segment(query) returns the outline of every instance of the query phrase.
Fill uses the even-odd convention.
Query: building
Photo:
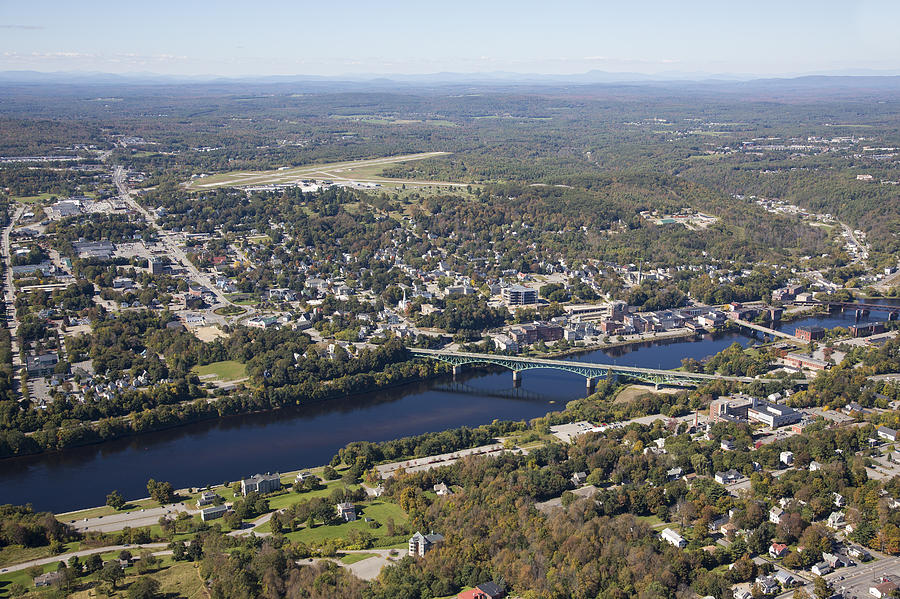
[[[59,361],[56,353],[48,353],[37,356],[27,357],[26,362],[27,373],[31,376],[39,377],[53,374],[56,366]]]
[[[683,537],[673,530],[667,527],[668,528],[664,528],[660,536],[665,541],[669,543],[678,548],[682,548],[686,547],[687,543]]]
[[[434,493],[439,496],[443,496],[452,494],[452,492],[449,488],[445,483],[441,482],[433,486]]]
[[[509,335],[518,345],[527,345],[535,343],[538,341],[554,341],[563,338],[563,328],[559,326],[540,322],[529,324],[521,325],[511,328]]]
[[[869,594],[878,599],[883,599],[891,596],[898,589],[898,585],[896,583],[888,581],[873,586],[869,588]]]
[[[508,306],[512,306],[533,305],[538,303],[538,292],[534,289],[519,285],[512,285],[501,290],[501,296]]]
[[[806,326],[802,327],[797,327],[794,333],[794,336],[806,342],[812,342],[824,338],[826,330],[822,327],[816,326]]]
[[[337,504],[337,513],[338,517],[342,519],[346,522],[355,521],[357,518],[356,509],[354,504],[348,502],[345,502]]]
[[[246,321],[246,326],[253,328],[266,329],[277,324],[278,318],[274,316],[260,316],[258,317],[251,318]]]
[[[40,575],[34,578],[33,580],[35,587],[46,587],[57,584],[63,581],[65,577],[64,573],[59,571],[52,571]]]
[[[890,428],[885,426],[882,426],[877,429],[877,433],[878,437],[886,440],[890,442],[896,442],[898,434],[896,430]]]
[[[814,564],[810,569],[812,573],[819,576],[823,576],[831,572],[832,568],[824,561]]]
[[[213,506],[205,508],[200,511],[201,519],[203,521],[207,521],[223,517],[228,510],[227,506],[223,505]]]
[[[263,494],[274,492],[280,490],[281,486],[280,475],[277,473],[273,475],[267,473],[266,475],[257,474],[247,479],[241,480],[241,491],[244,496],[251,492],[256,492]]]
[[[747,420],[749,409],[754,405],[755,399],[749,396],[740,394],[729,396],[721,396],[714,400],[710,404],[710,418],[713,422],[726,421]]]
[[[729,484],[736,482],[743,477],[740,472],[733,469],[723,472],[716,472],[714,477],[717,482],[722,485]]]
[[[427,535],[424,535],[418,531],[409,539],[408,550],[408,555],[422,557],[428,552],[444,542],[444,536],[433,532]]]
[[[805,354],[791,353],[787,353],[783,359],[787,365],[800,369],[804,368],[812,370],[825,370],[830,368],[831,364],[823,360],[821,360]]]
[[[869,324],[858,324],[850,325],[849,331],[852,337],[857,338],[880,334],[885,332],[885,323],[871,323]]]
[[[775,574],[775,578],[777,582],[781,585],[784,590],[795,585],[797,580],[788,572],[784,570],[778,570]]]
[[[201,494],[197,501],[197,508],[201,507],[214,504],[220,497],[216,493],[209,491],[201,493]]]
[[[89,258],[96,258],[106,260],[111,259],[116,248],[114,244],[108,241],[80,241],[72,244],[74,249],[80,258],[84,259]]]
[[[160,275],[164,273],[165,269],[165,264],[158,259],[150,258],[148,261],[148,269],[152,275]]]
[[[576,472],[571,475],[570,481],[576,486],[580,486],[584,484],[587,478],[587,474],[584,472]]]
[[[789,466],[793,465],[794,457],[793,452],[789,451],[784,451],[780,453],[780,462],[785,465]]]
[[[306,471],[301,471],[296,475],[295,480],[296,483],[303,483],[311,479],[317,479],[316,475]]]
[[[774,559],[781,558],[789,553],[789,549],[787,545],[775,542],[770,545],[769,550],[769,555]]]
[[[828,527],[836,530],[844,527],[846,523],[845,519],[845,515],[843,511],[835,511],[830,514],[827,520],[827,525]]]
[[[474,588],[460,593],[457,595],[457,599],[500,599],[506,596],[505,592],[499,585],[494,582],[489,582],[480,584]]]
[[[785,511],[781,508],[776,506],[770,509],[769,516],[769,521],[776,525],[781,523],[781,522],[785,516]]]
[[[769,403],[764,401],[755,401],[753,406],[748,411],[748,418],[752,421],[760,422],[774,429],[799,422],[802,418],[802,413],[785,405]]]

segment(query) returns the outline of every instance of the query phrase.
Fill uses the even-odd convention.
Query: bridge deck
[[[662,379],[674,381],[681,380],[686,382],[691,381],[720,380],[747,383],[758,381],[751,377],[741,377],[681,371],[656,369],[595,363],[499,355],[424,349],[410,349],[411,353],[416,356],[460,363],[489,363],[504,366],[516,371],[537,368],[547,368],[570,371],[589,376],[606,376],[610,374],[620,374],[645,379]]]

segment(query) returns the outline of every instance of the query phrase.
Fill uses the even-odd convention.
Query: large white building
[[[772,428],[777,428],[799,422],[803,418],[801,413],[788,406],[756,400],[748,410],[747,414],[749,420],[760,422]]]

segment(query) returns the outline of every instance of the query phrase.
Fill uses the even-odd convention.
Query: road
[[[201,272],[188,258],[179,245],[173,234],[161,228],[158,224],[155,216],[141,206],[133,197],[127,185],[124,167],[116,166],[113,171],[113,180],[117,187],[121,198],[134,210],[141,214],[147,222],[157,233],[171,259],[176,262],[182,264],[196,281],[210,290],[222,305],[234,305],[205,273]]]
[[[17,339],[18,320],[15,308],[15,291],[11,261],[10,242],[10,235],[13,228],[24,213],[27,208],[23,205],[18,205],[8,225],[2,231],[2,246],[0,250],[6,269],[6,273],[4,281],[4,300],[7,317],[7,323],[14,343],[12,360],[14,369],[22,366],[21,357],[21,348]]]
[[[68,560],[75,556],[82,557],[88,556],[97,553],[115,552],[124,550],[128,550],[133,554],[137,554],[144,549],[157,549],[166,547],[168,543],[149,543],[141,545],[119,545],[107,546],[83,550],[50,557],[32,560],[0,569],[4,573],[23,570],[35,566],[41,566]],[[168,551],[154,552],[154,555],[165,555],[172,552]]]
[[[134,528],[158,524],[160,517],[170,515],[175,515],[180,512],[199,513],[195,510],[190,510],[182,503],[162,507],[145,509],[86,519],[79,521],[66,520],[76,531],[81,532],[93,531],[98,532],[112,532],[119,531],[126,527]]]

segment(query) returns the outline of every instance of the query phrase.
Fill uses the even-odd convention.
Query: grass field
[[[40,195],[32,196],[12,196],[12,200],[20,203],[27,204],[33,204],[45,201],[53,197],[58,197],[58,194],[45,193]]]
[[[356,504],[362,511],[358,514],[359,520],[328,526],[320,524],[311,529],[306,528],[284,535],[293,542],[314,543],[333,538],[344,538],[353,530],[367,531],[378,539],[388,536],[384,524],[388,518],[392,518],[398,524],[403,524],[407,522],[407,516],[398,505],[379,500],[369,503]],[[370,528],[368,523],[364,522],[363,518],[370,518],[383,525],[374,529]]]
[[[195,366],[191,371],[202,377],[209,375],[215,375],[216,378],[222,381],[232,381],[247,377],[246,366],[240,362],[230,360],[226,361],[222,361],[203,366]]]
[[[446,152],[429,152],[399,156],[353,161],[311,165],[267,171],[243,171],[217,174],[195,179],[185,184],[189,190],[200,190],[228,186],[242,187],[281,183],[293,183],[304,179],[329,180],[337,182],[355,181],[376,182],[387,186],[416,185],[416,182],[396,179],[389,179],[378,176],[386,166],[396,163],[418,160],[446,155]],[[434,182],[424,182],[433,185],[457,185],[453,183]]]
[[[371,553],[352,553],[343,555],[340,559],[341,563],[348,565],[367,559],[376,555]]]

